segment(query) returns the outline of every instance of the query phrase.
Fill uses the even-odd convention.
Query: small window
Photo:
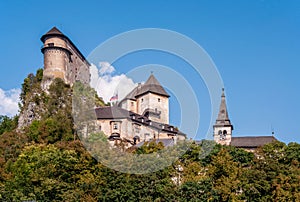
[[[49,48],[50,47],[53,47],[54,45],[54,43],[48,43]]]
[[[132,108],[134,105],[134,103],[132,101],[131,104]]]
[[[116,130],[118,129],[118,127],[117,123],[114,123],[113,125],[113,129]]]
[[[161,101],[159,97],[158,100],[159,103]]]
[[[141,102],[143,102],[143,98],[142,97]]]
[[[139,134],[140,132],[140,127],[139,126],[135,126],[135,133]]]

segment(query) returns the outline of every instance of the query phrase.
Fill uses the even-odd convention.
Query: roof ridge
[[[63,35],[63,33],[55,26],[51,28],[45,35],[52,34],[59,34]]]

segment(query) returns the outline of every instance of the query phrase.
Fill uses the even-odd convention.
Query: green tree
[[[15,129],[16,129],[18,122],[18,116],[16,116],[12,118],[11,118],[7,116],[0,115],[0,135],[1,135],[5,132],[10,132],[14,130]]]
[[[212,179],[213,183],[213,189],[219,197],[221,201],[233,201],[238,199],[238,195],[239,187],[240,180],[239,179],[241,172],[240,168],[237,162],[234,162],[232,158],[227,150],[223,148],[220,151],[217,155],[212,157],[212,161],[210,165],[208,165],[208,176]]]

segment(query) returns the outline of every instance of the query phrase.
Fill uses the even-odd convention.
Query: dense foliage
[[[281,142],[274,142],[258,149],[255,153],[232,147],[219,145],[209,141],[203,141],[200,145],[193,143],[188,151],[172,165],[154,173],[138,175],[117,172],[96,161],[85,148],[76,136],[71,108],[71,99],[72,89],[58,79],[54,81],[49,89],[49,94],[41,92],[40,86],[42,71],[39,70],[36,75],[29,75],[24,82],[21,97],[21,111],[26,109],[29,100],[37,103],[46,108],[41,113],[40,119],[35,120],[23,131],[16,130],[18,117],[11,118],[0,115],[0,201],[148,201],[300,201],[300,144],[296,143],[285,144]],[[148,154],[159,153],[165,147],[160,143],[151,142],[137,149],[127,150],[136,154]],[[106,140],[103,134],[94,133],[86,140],[95,145]],[[86,87],[77,84],[79,94]],[[104,104],[98,97],[94,96],[100,106]],[[214,147],[211,151],[207,152],[209,147]],[[93,93],[92,89],[88,90]]]

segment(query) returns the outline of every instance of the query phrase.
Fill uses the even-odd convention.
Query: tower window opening
[[[160,102],[160,98],[158,98],[158,102]]]

